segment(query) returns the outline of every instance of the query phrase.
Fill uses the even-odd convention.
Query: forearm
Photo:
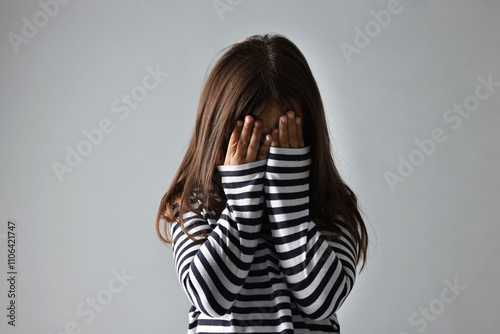
[[[254,257],[261,225],[260,220],[264,210],[263,179],[265,161],[237,166],[218,166],[227,200],[226,206],[215,226],[209,224],[205,218],[190,213],[186,214],[187,219],[186,224],[198,230],[209,229],[211,233],[201,246],[194,242],[178,228],[172,234],[179,237],[174,246],[174,254],[179,280],[186,293],[193,304],[204,313],[213,317],[223,316],[232,305],[243,285]]]
[[[265,189],[266,207],[269,217],[272,235],[283,273],[297,305],[303,313],[314,319],[326,319],[337,310],[351,290],[355,277],[355,271],[351,270],[348,262],[342,261],[335,251],[335,243],[330,244],[318,230],[317,226],[311,219],[309,213],[309,178],[311,161],[309,147],[296,149],[272,148],[269,155],[266,173],[266,184]]]

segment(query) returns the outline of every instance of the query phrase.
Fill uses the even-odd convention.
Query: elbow
[[[311,296],[307,296],[309,297],[304,299],[298,300],[300,299],[295,298],[295,303],[302,316],[309,319],[317,321],[328,319],[337,309],[331,305],[335,302],[334,301],[322,298],[311,298]]]
[[[227,314],[233,303],[225,303],[221,306],[221,301],[216,299],[216,297],[209,291],[205,291],[200,288],[200,290],[196,289],[190,282],[185,282],[184,289],[192,305],[197,308],[200,312],[206,316],[213,318],[218,318],[222,317]]]
[[[328,291],[319,291],[317,295],[312,295],[307,298],[300,301],[297,305],[303,315],[313,320],[318,321],[328,319],[337,312],[337,311],[342,305],[352,289],[353,279],[345,278],[340,285],[335,285]]]
[[[329,318],[334,314],[336,310],[334,309],[329,312],[327,312],[321,308],[315,308],[315,309],[304,307],[300,307],[299,305],[299,309],[302,315],[305,317],[315,321],[321,321]]]
[[[190,300],[193,306],[194,306],[204,315],[211,318],[220,318],[229,312],[229,308],[224,307],[220,305],[218,301],[213,298],[209,296],[196,294],[188,294]]]
[[[333,309],[329,312],[325,312],[320,309],[318,310],[304,314],[310,319],[316,321],[320,321],[328,319],[336,312],[336,309]]]
[[[228,313],[228,310],[218,311],[213,309],[207,308],[201,308],[197,307],[200,312],[206,316],[212,318],[220,318],[224,316],[224,315]]]
[[[326,301],[318,307],[304,307],[298,306],[300,311],[303,316],[315,321],[320,321],[328,319],[339,309],[343,301],[332,301],[328,302]]]

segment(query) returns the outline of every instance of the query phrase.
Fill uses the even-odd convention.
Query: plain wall
[[[256,33],[280,33],[291,39],[306,56],[321,91],[331,133],[334,157],[342,176],[357,194],[371,236],[368,262],[338,315],[343,333],[496,333],[500,314],[499,218],[500,180],[500,33],[500,2],[492,0],[394,1],[68,1],[1,1],[0,6],[0,268],[1,333],[186,333],[190,303],[180,286],[174,268],[171,248],[163,245],[156,236],[154,224],[158,205],[180,164],[193,129],[200,92],[209,67],[224,48]],[[8,324],[8,220],[16,223],[16,327]],[[148,71],[162,71],[154,88],[142,89]],[[120,99],[131,92],[139,99],[133,109]],[[87,156],[66,161],[69,151],[78,149]],[[86,139],[85,132],[94,133],[94,145]],[[215,4],[222,5],[227,11],[217,13]],[[108,130],[100,137],[93,129]]]

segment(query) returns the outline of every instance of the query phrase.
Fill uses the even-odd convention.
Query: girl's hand
[[[300,117],[296,117],[294,111],[288,111],[285,115],[280,117],[279,122],[279,128],[273,130],[271,146],[275,147],[294,148],[303,148],[305,145],[303,137],[302,124]]]
[[[252,116],[245,116],[245,122],[238,120],[235,129],[234,129],[230,138],[226,155],[224,165],[238,165],[253,162],[257,160],[262,160],[267,158],[271,144],[271,136],[267,135],[261,148],[259,150],[260,139],[262,128],[262,122],[259,120],[254,120]]]

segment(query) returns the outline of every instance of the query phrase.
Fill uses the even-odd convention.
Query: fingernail
[[[287,117],[286,116],[281,118],[282,122],[286,124],[287,122]]]
[[[296,124],[300,124],[301,121],[299,117],[298,117],[294,120],[296,120]]]
[[[240,120],[237,121],[237,126],[242,126],[243,124],[244,123]]]
[[[246,123],[250,123],[251,121],[251,119],[248,115],[246,118],[245,116],[245,121]]]
[[[288,118],[292,119],[295,115],[295,113],[293,112],[288,112],[287,114]]]
[[[261,126],[260,122],[255,122],[254,125],[256,127],[260,127]]]

